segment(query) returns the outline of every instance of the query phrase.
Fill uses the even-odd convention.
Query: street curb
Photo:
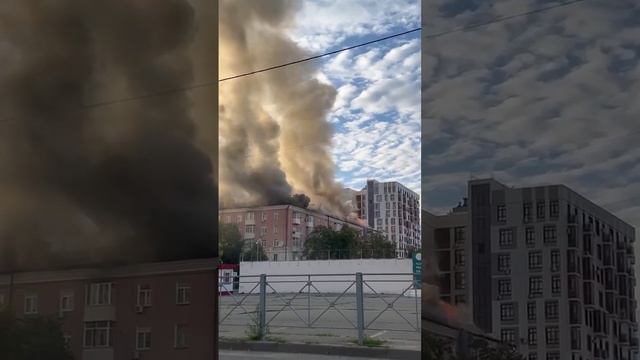
[[[295,343],[278,343],[259,341],[252,342],[246,341],[225,341],[221,340],[219,343],[219,350],[226,350],[252,351],[311,354],[358,357],[378,359],[419,360],[421,355],[420,351],[382,348],[360,347],[353,347],[330,345],[315,344]]]

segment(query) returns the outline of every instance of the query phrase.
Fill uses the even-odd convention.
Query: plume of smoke
[[[330,152],[332,129],[326,118],[337,94],[334,88],[317,80],[317,70],[312,63],[303,63],[288,67],[226,82],[220,85],[220,195],[223,206],[256,205],[279,203],[291,203],[290,195],[295,191],[307,194],[322,208],[346,216],[346,210],[341,201],[341,187],[334,180],[334,164]],[[308,56],[287,35],[287,30],[292,24],[301,2],[284,0],[269,1],[251,0],[236,1],[222,0],[220,6],[223,15],[220,19],[220,76],[224,77],[274,65]]]
[[[0,57],[5,65],[0,70],[0,102],[4,117],[0,123],[0,263],[3,271],[103,263],[184,259],[217,255],[215,209],[217,189],[211,178],[213,170],[210,157],[198,147],[190,100],[186,93],[176,93],[92,109],[82,109],[85,104],[132,94],[146,94],[185,86],[193,80],[190,47],[196,32],[193,7],[186,0],[113,0],[105,2],[20,0],[1,2],[0,7]]]

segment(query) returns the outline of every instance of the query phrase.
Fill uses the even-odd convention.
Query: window
[[[543,282],[541,277],[535,276],[537,277],[530,277],[529,280],[529,295],[532,296],[538,296],[542,295],[542,286]]]
[[[527,305],[527,317],[529,321],[536,321],[537,316],[536,315],[536,302],[528,302]]]
[[[465,255],[464,250],[460,249],[456,249],[454,253],[455,259],[455,264],[459,266],[464,266],[465,264]]]
[[[278,227],[276,226],[274,226],[273,231],[274,234],[278,234]]]
[[[498,271],[501,272],[506,273],[510,272],[511,265],[510,260],[510,254],[499,254],[498,257]]]
[[[108,321],[96,321],[94,322],[85,322],[84,339],[84,348],[97,348],[112,347],[112,322]]]
[[[262,212],[262,220],[263,222],[266,221],[268,216],[266,212]]]
[[[71,339],[72,338],[71,335],[65,334],[63,336],[63,340],[66,347],[68,348],[70,347]]]
[[[530,271],[540,271],[542,268],[542,252],[540,251],[530,251],[528,255],[528,267]]]
[[[507,343],[514,343],[516,337],[515,334],[515,329],[501,329],[501,341]]]
[[[151,306],[151,291],[152,293],[151,286],[148,284],[138,285],[138,288],[137,305],[141,305],[142,306],[147,307]]]
[[[537,330],[535,327],[531,327],[529,328],[528,329],[528,345],[535,346],[537,345]]]
[[[499,243],[500,247],[511,247],[514,245],[513,236],[513,229],[500,229],[499,232]]]
[[[266,235],[268,231],[267,232],[267,228],[266,226],[262,226],[261,229],[261,235]]]
[[[38,312],[38,300],[37,295],[26,295],[24,299],[24,313],[27,314],[37,314]]]
[[[90,284],[89,289],[89,295],[87,298],[88,305],[94,306],[103,305],[110,305],[111,303],[112,290],[113,284],[111,283],[106,282],[102,283],[96,283]]]
[[[550,201],[549,207],[550,213],[550,218],[558,218],[559,214],[559,201],[555,200],[551,201]]]
[[[560,295],[561,293],[561,279],[559,275],[553,275],[551,280],[552,288],[552,294],[555,295]]]
[[[183,324],[178,324],[175,326],[174,343],[174,347],[177,348],[186,348],[187,346],[187,326]]]
[[[500,305],[500,311],[501,321],[511,321],[515,320],[515,307],[514,303],[504,303]]]
[[[523,203],[523,221],[526,223],[530,222],[532,218],[532,216],[531,212],[532,208],[531,203]]]
[[[572,327],[571,330],[571,349],[574,350],[580,350],[581,348],[581,339],[580,328],[578,327]]]
[[[151,330],[148,328],[138,328],[136,331],[136,350],[149,350],[151,347]]]
[[[545,202],[538,202],[537,205],[537,219],[544,219],[545,217]]]
[[[455,275],[455,288],[458,289],[464,289],[465,287],[465,273],[463,272],[456,272]]]
[[[556,231],[556,227],[553,225],[549,225],[544,227],[543,235],[543,239],[545,244],[554,243],[556,242],[557,235]]]
[[[274,222],[278,222],[279,218],[279,214],[280,213],[276,212],[274,214]]]
[[[181,305],[191,304],[190,303],[191,293],[191,289],[189,285],[183,284],[178,283],[176,286],[176,304]]]
[[[503,279],[498,281],[498,288],[499,296],[504,297],[510,297],[511,295],[511,281],[508,279]]]
[[[546,344],[549,345],[558,345],[559,343],[559,328],[556,326],[552,326],[550,327],[546,327],[545,336]]]
[[[503,223],[507,221],[506,206],[507,205],[498,205],[497,208],[497,221]]]
[[[456,304],[462,304],[466,303],[465,295],[457,295],[456,294],[455,299]]]
[[[525,241],[527,246],[530,247],[535,247],[536,243],[535,234],[535,228],[531,227],[527,227],[526,229],[525,227]]]
[[[556,352],[549,352],[548,354],[547,352],[546,360],[560,360],[560,353]]]
[[[463,227],[456,227],[454,230],[454,238],[456,243],[463,243],[465,240],[465,228]]]
[[[59,307],[60,311],[64,312],[68,311],[72,311],[74,307],[73,296],[73,292],[71,291],[64,291],[60,293],[60,298]]]
[[[558,320],[559,316],[559,304],[557,300],[553,300],[555,301],[545,301],[545,319],[548,320]]]
[[[551,271],[559,271],[560,269],[560,251],[558,250],[552,250],[551,253]]]
[[[245,228],[245,233],[250,234],[254,234],[255,232],[255,225],[246,225]]]
[[[529,353],[528,358],[528,360],[535,360],[539,359],[537,357],[537,353]]]
[[[255,216],[253,212],[247,212],[245,215],[245,221],[253,221],[255,218]]]

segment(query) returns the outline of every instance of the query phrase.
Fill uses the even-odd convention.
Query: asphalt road
[[[331,356],[323,355],[306,354],[286,353],[264,352],[234,351],[220,351],[219,356],[220,360],[238,360],[242,359],[253,360],[271,360],[269,359],[277,360],[281,359],[285,360],[290,359],[294,359],[298,360],[303,357],[306,360],[362,360],[365,358],[359,357]]]
[[[269,336],[268,340],[298,343],[311,343],[331,345],[352,345],[357,338],[357,330],[353,328],[356,322],[355,297],[351,295],[344,296],[337,300],[334,307],[328,308],[327,300],[334,301],[336,296],[325,299],[316,296],[297,298],[291,302],[292,309],[283,304],[283,300],[293,298],[293,294],[283,294],[283,299],[272,296],[268,296],[267,316]],[[374,297],[366,297],[364,301],[365,309],[365,324],[370,325],[365,331],[365,335],[381,341],[387,346],[395,349],[420,350],[420,331],[414,328],[419,320],[421,303],[414,298],[402,297],[395,302],[394,308],[398,313],[389,308],[383,312],[387,306],[382,300]],[[246,339],[248,326],[254,324],[249,315],[256,315],[257,296],[251,296],[243,301],[243,306],[231,311],[235,301],[240,300],[242,296],[236,298],[223,296],[220,300],[220,318],[226,317],[219,327],[220,337],[228,339]],[[388,302],[393,301],[397,295],[389,295],[384,298]],[[309,321],[313,322],[313,327],[306,327]]]

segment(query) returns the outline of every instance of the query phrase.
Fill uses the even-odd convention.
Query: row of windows
[[[498,241],[500,248],[512,248],[516,247],[517,240],[515,234],[515,228],[504,228],[499,230],[499,237]],[[545,225],[543,229],[543,243],[546,245],[555,244],[557,240],[557,229],[555,225]],[[534,227],[525,227],[525,243],[527,247],[536,247],[536,235]]]
[[[86,305],[91,306],[111,305],[113,302],[113,297],[114,283],[93,283],[88,286],[87,290]],[[138,285],[136,306],[150,307],[152,303],[152,290],[150,285],[146,284]],[[176,305],[186,305],[190,304],[191,296],[191,290],[190,286],[182,283],[176,283]],[[69,290],[65,290],[60,293],[58,309],[62,312],[74,311],[74,292]],[[38,303],[38,294],[26,294],[24,297],[24,314],[37,314],[39,310]]]
[[[530,271],[541,271],[543,268],[543,252],[539,250],[537,251],[530,251],[528,254],[528,267]],[[511,269],[511,253],[505,253],[503,254],[498,254],[497,259],[497,266],[498,271],[504,273],[510,273]],[[550,271],[555,272],[560,271],[560,250],[552,250],[549,257],[550,259]]]
[[[529,297],[542,297],[544,288],[543,276],[530,276],[529,279]],[[498,293],[499,297],[503,299],[508,298],[512,296],[512,288],[511,279],[498,279]],[[551,292],[553,296],[561,296],[561,279],[560,275],[553,275],[551,278]]]
[[[560,360],[560,353],[558,352],[548,352],[545,359],[548,360]],[[537,353],[529,353],[528,357],[526,358],[529,360],[538,360],[538,358]]]
[[[550,346],[559,345],[560,341],[560,331],[558,326],[546,326],[545,329],[545,344]],[[501,331],[501,340],[506,343],[510,343],[515,344],[517,339],[516,340],[517,329],[513,328],[502,328]],[[528,329],[528,339],[529,345],[537,345],[537,328],[532,327]]]
[[[549,219],[555,219],[559,217],[559,201],[553,200],[549,202]],[[546,204],[543,200],[542,202],[536,202],[536,218],[539,220],[544,220],[546,216]],[[497,206],[497,221],[502,223],[507,222],[507,210],[506,205],[502,204]],[[523,221],[528,222],[532,221],[532,209],[533,203],[523,203]]]
[[[84,330],[83,343],[83,348],[108,348],[113,346],[113,342],[114,322],[110,321],[95,321],[91,322],[85,322]],[[136,350],[142,351],[146,350],[150,350],[152,345],[151,328],[137,328],[135,340],[136,346]],[[179,349],[186,348],[188,344],[187,340],[188,332],[188,328],[186,324],[176,324],[174,327],[174,348]],[[65,341],[68,345],[71,340],[71,336],[65,336]]]
[[[545,321],[555,321],[559,320],[559,304],[558,300],[548,300],[544,302]],[[506,322],[516,321],[517,303],[502,303],[500,306],[500,313],[501,321]],[[537,320],[537,303],[534,301],[527,303],[527,319],[532,322]]]

